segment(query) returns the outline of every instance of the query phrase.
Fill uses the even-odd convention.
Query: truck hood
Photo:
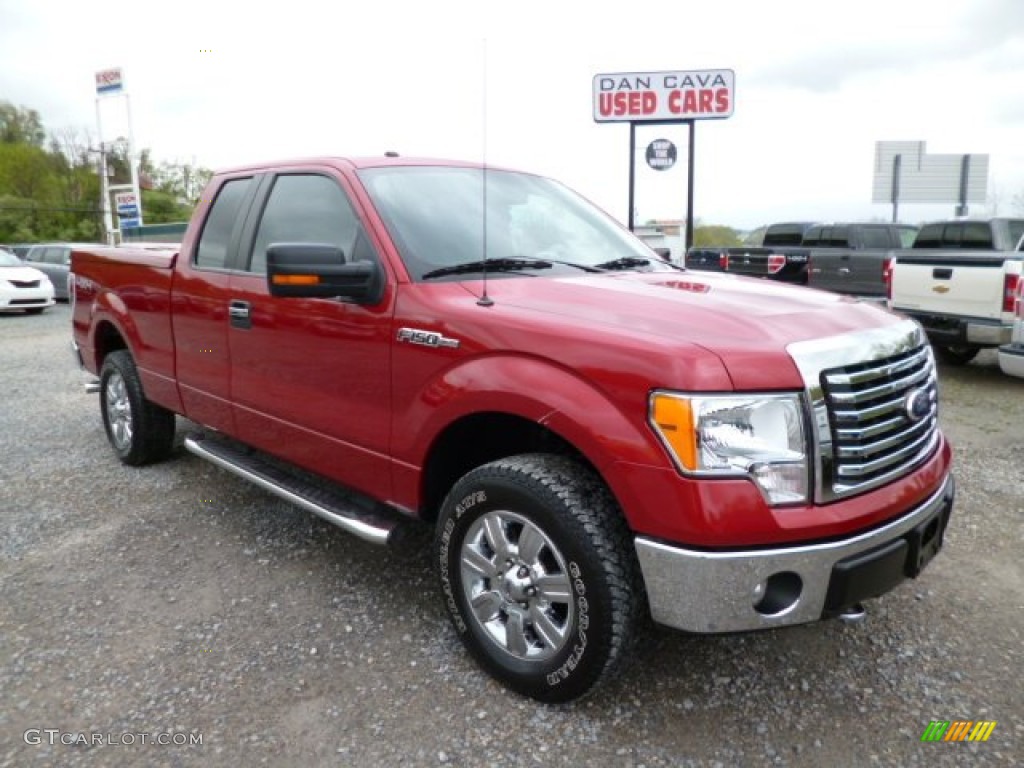
[[[632,273],[598,275],[564,278],[536,278],[496,280],[489,283],[489,294],[496,302],[591,325],[604,326],[612,333],[615,327],[656,338],[696,345],[719,357],[737,389],[774,389],[804,385],[786,348],[788,344],[899,323],[902,318],[875,305],[830,293],[758,279],[711,273]]]

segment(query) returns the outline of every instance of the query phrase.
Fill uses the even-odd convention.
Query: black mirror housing
[[[384,277],[382,267],[374,261],[346,262],[342,249],[332,245],[315,243],[273,243],[267,249],[267,278],[269,291],[272,296],[299,298],[338,298],[364,304],[376,303],[383,297]]]

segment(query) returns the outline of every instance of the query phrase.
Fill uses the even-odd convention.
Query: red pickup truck
[[[427,541],[405,531],[430,524],[440,591],[457,632],[481,666],[513,689],[547,702],[574,699],[621,667],[644,619],[698,634],[752,630],[861,614],[860,604],[917,575],[940,548],[954,498],[950,448],[938,427],[935,366],[925,336],[914,322],[873,306],[806,289],[727,275],[692,273],[665,263],[609,217],[553,180],[523,173],[450,162],[387,157],[357,160],[326,158],[236,168],[213,176],[177,253],[114,248],[77,251],[73,257],[73,336],[80,363],[99,376],[100,411],[110,443],[121,461],[138,466],[173,453],[176,413],[203,427],[184,441],[193,452],[375,543]]]

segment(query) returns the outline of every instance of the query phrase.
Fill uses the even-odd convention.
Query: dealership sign
[[[698,119],[726,118],[732,115],[735,101],[735,76],[733,71],[728,69],[598,74],[593,77],[593,115],[596,122],[680,121]]]

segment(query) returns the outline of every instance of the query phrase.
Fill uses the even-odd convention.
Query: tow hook
[[[846,624],[852,625],[861,623],[865,620],[866,612],[862,604],[857,603],[845,609],[838,615],[839,620]]]

